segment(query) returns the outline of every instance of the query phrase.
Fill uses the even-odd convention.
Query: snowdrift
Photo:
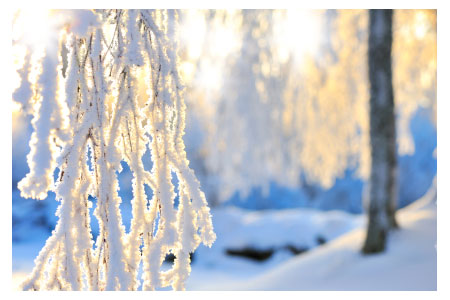
[[[193,269],[190,289],[223,290],[411,290],[437,290],[437,254],[436,250],[437,234],[435,191],[431,190],[423,198],[398,212],[398,218],[401,229],[390,234],[386,252],[378,255],[365,256],[359,253],[365,237],[365,224],[326,244],[267,269],[259,274],[254,273],[247,277],[235,278],[217,277],[221,279],[216,281],[211,278],[207,281],[201,282],[197,279],[205,279]]]

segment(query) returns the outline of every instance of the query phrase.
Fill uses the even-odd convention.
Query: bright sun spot
[[[180,65],[180,73],[186,84],[191,84],[194,82],[205,89],[206,93],[210,93],[217,92],[221,85],[223,76],[222,71],[225,67],[226,58],[233,52],[238,50],[240,41],[238,12],[233,10],[229,11],[219,10],[215,12],[215,17],[211,18],[208,11],[202,10],[185,10],[183,14],[179,31],[182,45],[186,52],[184,60]]]
[[[180,72],[182,77],[185,82],[190,82],[192,79],[194,75],[195,69],[195,65],[191,62],[187,61],[180,63]]]
[[[52,11],[47,9],[35,9],[31,10],[25,9],[16,12],[13,21],[13,26],[12,30],[13,36],[13,41],[18,41],[31,47],[45,47],[50,42],[52,38],[57,38],[57,34],[56,29],[60,19],[52,17]]]
[[[180,26],[180,36],[182,40],[187,46],[188,55],[190,59],[198,59],[202,53],[203,44],[206,28],[205,20],[203,11],[191,9],[186,11],[183,22],[182,26]]]
[[[232,26],[231,22],[223,23],[216,22],[211,35],[209,43],[211,53],[220,58],[224,58],[233,51],[237,49],[239,42],[239,36]]]
[[[427,21],[427,19],[425,13],[421,12],[417,12],[415,16],[415,34],[418,39],[423,39],[425,36],[428,30],[429,25]]]
[[[278,54],[281,62],[286,62],[291,55],[300,63],[305,55],[306,54],[313,54],[317,51],[320,41],[320,32],[321,28],[320,23],[320,17],[319,12],[315,11],[290,9],[285,11],[277,11],[275,15],[275,25],[274,27],[275,41],[278,46]]]
[[[196,79],[198,84],[202,86],[207,93],[216,93],[219,89],[222,83],[222,75],[223,77],[222,71],[220,65],[217,64],[209,60],[204,60],[201,65],[201,70],[197,75]]]
[[[183,14],[183,19],[180,28],[180,34],[182,41],[186,46],[189,59],[195,60],[198,59],[207,52],[221,58],[226,56],[237,47],[239,37],[235,31],[236,29],[236,25],[233,18],[236,12],[231,11],[224,14],[224,21],[220,18],[216,18],[207,22],[207,12],[203,10],[186,10]]]

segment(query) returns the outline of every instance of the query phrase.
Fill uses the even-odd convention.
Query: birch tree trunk
[[[375,253],[384,251],[389,229],[397,227],[395,216],[396,200],[396,174],[397,170],[396,151],[396,142],[394,100],[392,82],[391,57],[392,39],[392,10],[369,10],[369,48],[368,52],[370,91],[370,136],[371,158],[371,170],[369,182],[369,200],[368,215],[369,219],[367,235],[363,249],[363,253]]]

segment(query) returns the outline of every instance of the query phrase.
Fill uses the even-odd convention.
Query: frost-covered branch
[[[22,83],[20,95],[26,95],[27,85],[36,86],[33,123],[34,131],[30,144],[31,150],[28,158],[30,173],[18,184],[23,196],[44,199],[48,190],[54,190],[57,198],[61,203],[58,209],[59,220],[55,229],[36,259],[33,271],[21,286],[25,290],[139,290],[138,268],[143,263],[143,290],[151,290],[170,285],[176,290],[184,289],[184,284],[190,272],[189,253],[193,253],[201,241],[210,247],[215,238],[206,199],[186,157],[183,140],[186,107],[181,93],[182,87],[178,74],[175,36],[177,17],[176,11],[120,10],[85,12],[86,16],[78,14],[81,20],[91,20],[84,32],[67,30],[60,37],[59,46],[63,43],[68,50],[66,71],[62,77],[62,64],[48,48],[42,62],[41,73],[37,82],[28,82],[29,62],[25,64],[21,72]],[[117,173],[121,170],[121,161],[128,163],[133,175],[132,217],[130,232],[126,232],[122,221]],[[90,211],[92,207],[91,196],[97,200],[94,215],[99,224],[100,231],[95,243],[91,233]],[[161,272],[162,263],[167,253],[174,253],[176,258],[172,270]],[[143,158],[148,147],[151,152],[152,168],[151,172],[144,170]],[[144,80],[147,85],[147,99],[140,99],[137,89]],[[172,179],[172,173],[178,178],[179,206],[174,208],[176,192]],[[149,200],[145,192],[145,183],[153,190],[153,198]],[[56,182],[52,179],[55,168],[60,169]],[[141,78],[139,70],[145,70],[146,78]],[[23,98],[19,98],[22,103],[33,103]],[[92,165],[93,171],[89,170],[88,163]]]

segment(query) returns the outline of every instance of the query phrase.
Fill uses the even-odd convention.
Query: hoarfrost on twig
[[[33,87],[36,101],[32,110],[34,132],[31,139],[28,160],[30,171],[19,185],[22,195],[30,198],[45,199],[48,191],[53,190],[61,203],[57,212],[59,219],[55,229],[36,259],[33,271],[22,284],[23,290],[139,290],[138,268],[143,263],[143,291],[169,286],[181,291],[190,272],[190,255],[201,242],[210,247],[215,238],[206,199],[186,157],[183,140],[186,108],[182,96],[182,85],[178,76],[177,65],[176,44],[173,39],[177,21],[177,11],[145,10],[107,10],[102,11],[75,13],[77,18],[89,20],[91,25],[82,32],[66,30],[65,34],[61,34],[59,44],[68,48],[67,69],[62,75],[62,63],[52,51],[47,51],[38,67],[41,71],[36,82],[29,82],[29,56],[21,72],[22,84],[17,93],[22,104],[33,103],[21,96],[31,96],[29,90]],[[122,222],[117,174],[122,160],[130,166],[133,177],[132,217],[130,232],[126,232]],[[97,240],[93,241],[89,211],[92,206],[89,196],[96,198],[97,203],[94,215],[98,222],[100,231]],[[140,81],[138,69],[146,72],[147,99],[140,99],[138,92]],[[161,266],[167,253],[174,253],[176,257],[172,270],[161,272]],[[142,160],[148,146],[151,150],[152,170],[146,172]],[[179,206],[173,207],[176,193],[172,180],[172,173],[178,178]],[[153,197],[148,208],[144,184],[152,187]],[[87,167],[87,149],[91,152],[92,171]],[[55,183],[52,177],[56,167],[60,171]]]

